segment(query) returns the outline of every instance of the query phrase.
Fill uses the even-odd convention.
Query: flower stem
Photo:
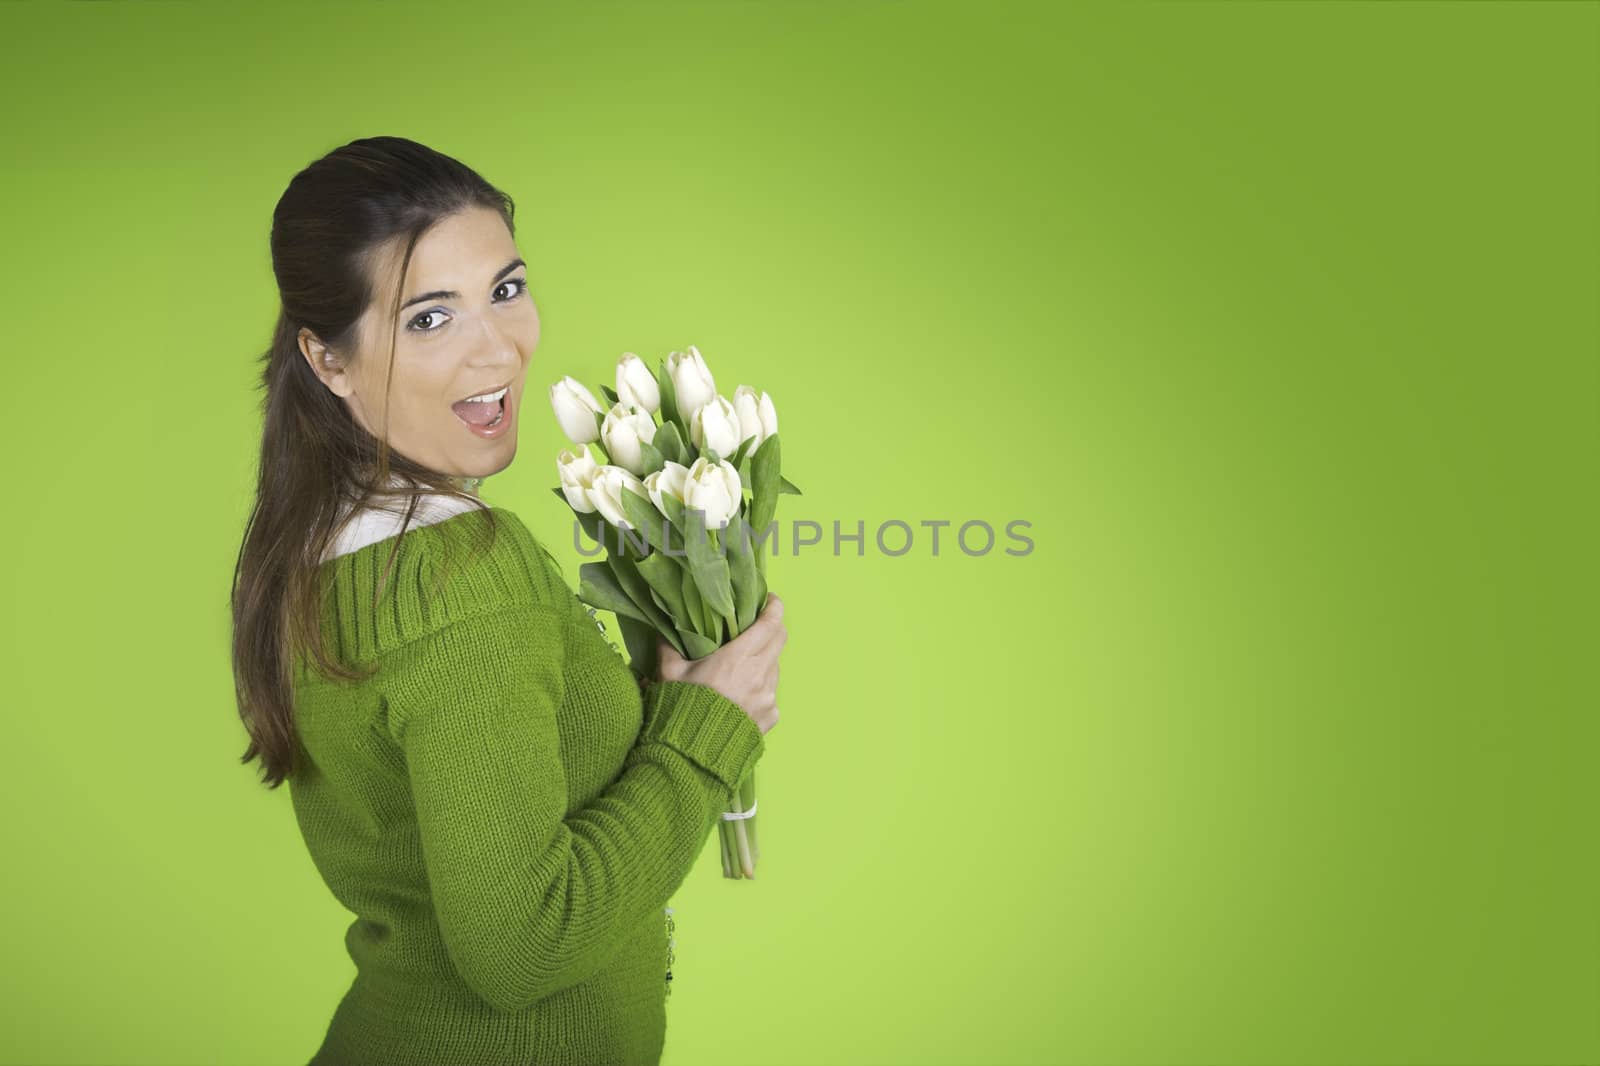
[[[736,865],[745,879],[755,879],[754,861],[751,855],[746,830],[747,819],[734,819],[727,822],[732,828]],[[742,790],[736,791],[729,810],[734,813],[741,813],[747,808],[741,801]]]

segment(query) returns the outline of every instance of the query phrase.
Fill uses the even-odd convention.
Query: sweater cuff
[[[757,725],[738,704],[708,685],[685,681],[657,680],[651,684],[646,696],[646,720],[639,739],[640,744],[654,741],[664,743],[716,777],[733,793],[765,750],[764,737]]]

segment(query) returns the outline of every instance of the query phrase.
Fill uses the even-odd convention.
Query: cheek
[[[413,379],[406,384],[403,408],[408,421],[423,427],[431,427],[437,425],[442,416],[454,417],[447,400],[443,399],[448,393],[449,381],[425,379]],[[395,391],[399,393],[399,382]]]
[[[539,340],[541,328],[541,319],[535,306],[530,299],[527,305],[528,328],[525,335],[527,339],[526,345],[529,352],[536,346]]]

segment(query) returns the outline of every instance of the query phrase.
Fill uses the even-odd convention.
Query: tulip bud
[[[630,490],[642,496],[648,495],[642,484],[632,473],[621,467],[613,465],[601,465],[595,473],[588,494],[593,505],[607,522],[624,529],[634,529],[625,517],[621,493]]]
[[[558,457],[558,471],[563,492],[572,508],[582,513],[593,513],[595,507],[588,494],[599,465],[591,454],[588,444],[584,442],[576,455],[570,450],[563,450]]]
[[[564,434],[574,443],[581,444],[596,441],[600,435],[593,415],[603,414],[605,410],[587,388],[571,376],[566,376],[550,387],[550,398],[553,409]]]
[[[732,403],[717,394],[711,400],[700,407],[690,421],[690,435],[695,446],[703,451],[709,447],[720,457],[731,455],[737,448],[740,441],[740,424],[738,415]]]
[[[638,356],[632,353],[624,353],[616,367],[616,390],[621,402],[630,406],[635,406],[650,414],[656,413],[660,405],[659,385],[655,376]]]
[[[686,426],[691,425],[694,414],[706,403],[716,396],[714,379],[699,351],[691,344],[687,353],[674,351],[668,355],[666,362],[667,373],[673,384],[678,413]]]
[[[650,414],[619,401],[606,413],[600,432],[603,445],[610,456],[613,464],[623,467],[635,475],[642,475],[644,463],[641,442],[652,442],[657,428]]]
[[[689,469],[685,479],[683,499],[687,507],[704,511],[706,529],[720,529],[725,527],[742,504],[742,485],[736,469],[727,460],[719,460],[715,465],[702,456]]]
[[[663,496],[671,496],[681,503],[684,499],[684,488],[689,468],[668,459],[663,468],[645,477],[643,483],[657,509],[663,513],[668,513],[663,501]]]
[[[740,440],[755,438],[746,454],[751,456],[758,450],[760,443],[778,432],[777,416],[774,405],[769,394],[763,390],[759,395],[749,386],[741,385],[736,388],[733,402],[740,426]]]

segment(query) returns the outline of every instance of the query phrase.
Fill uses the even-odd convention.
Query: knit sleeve
[[[677,681],[652,686],[650,718],[616,780],[588,804],[569,815],[556,714],[562,700],[567,614],[545,602],[512,605],[454,622],[388,653],[380,666],[391,734],[403,750],[417,815],[422,855],[446,951],[465,984],[497,1011],[517,1012],[598,972],[628,933],[680,887],[737,786],[765,749],[760,730],[738,705],[708,686]]]

